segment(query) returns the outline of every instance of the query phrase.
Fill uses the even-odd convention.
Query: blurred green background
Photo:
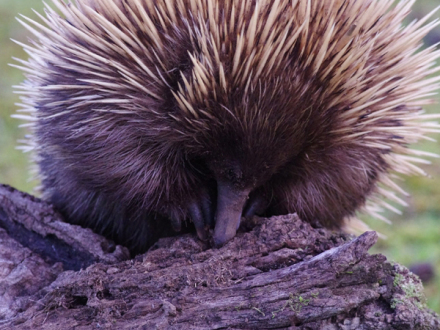
[[[384,254],[390,259],[407,266],[417,262],[427,262],[433,265],[436,271],[436,276],[431,282],[425,285],[425,293],[428,299],[428,306],[440,314],[440,160],[434,160],[433,165],[424,167],[431,177],[417,177],[407,178],[402,184],[405,190],[413,194],[407,200],[410,206],[404,210],[403,216],[390,214],[389,218],[394,222],[391,226],[377,220],[371,219],[365,219],[372,228],[386,235],[388,239],[379,241],[372,252],[379,252]],[[15,112],[14,103],[19,102],[18,98],[13,92],[11,86],[19,83],[23,80],[23,76],[19,70],[9,67],[8,63],[13,62],[12,57],[26,58],[26,55],[19,46],[13,43],[10,39],[26,42],[29,34],[14,18],[20,13],[35,18],[32,8],[41,12],[43,7],[42,0],[0,0],[0,130],[0,182],[8,184],[30,193],[36,182],[28,182],[28,165],[27,155],[16,149],[17,141],[23,137],[26,132],[22,129],[18,129],[19,121],[9,117]],[[439,0],[418,0],[415,5],[411,18],[420,18],[439,4]],[[438,27],[426,37],[426,44],[432,44],[440,41],[440,28]],[[419,148],[440,154],[440,143],[425,143]],[[440,112],[440,106],[434,106],[427,109],[432,112]],[[434,18],[440,17],[438,12]]]

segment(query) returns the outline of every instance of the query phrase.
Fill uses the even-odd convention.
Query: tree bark
[[[327,330],[374,329],[440,329],[440,318],[425,307],[420,280],[401,265],[389,263],[383,255],[370,255],[366,252],[377,240],[376,232],[368,232],[358,237],[311,226],[303,222],[295,215],[280,216],[267,219],[257,218],[247,221],[237,236],[221,248],[217,249],[189,234],[160,240],[146,253],[130,260],[127,250],[86,229],[65,223],[51,205],[6,186],[0,186],[0,307],[0,329],[264,329],[323,329]]]

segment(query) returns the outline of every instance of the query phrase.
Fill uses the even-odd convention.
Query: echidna
[[[409,145],[425,137],[425,133],[438,131],[439,125],[430,121],[438,115],[423,114],[422,106],[432,102],[429,98],[438,87],[439,78],[423,79],[440,69],[434,65],[440,54],[434,47],[422,49],[422,39],[437,23],[425,24],[429,16],[406,26],[402,24],[414,0],[185,0],[78,0],[74,3],[52,0],[58,11],[47,6],[46,16],[39,15],[42,24],[25,17],[22,24],[38,38],[29,45],[20,43],[31,57],[20,66],[28,79],[20,86],[25,114],[16,116],[31,121],[33,133],[25,150],[33,149],[42,182],[43,196],[54,204],[70,222],[90,227],[127,246],[135,253],[146,250],[159,237],[180,229],[186,220],[193,222],[199,238],[209,239],[209,228],[214,228],[213,241],[218,246],[234,237],[242,216],[296,213],[304,220],[338,229],[360,209],[377,216],[381,208],[396,209],[379,197],[404,204],[394,191],[403,192],[392,180],[394,175],[424,173],[413,163],[426,162],[418,156],[433,156],[428,153],[411,149]]]

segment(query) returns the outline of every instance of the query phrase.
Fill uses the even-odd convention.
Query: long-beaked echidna
[[[42,192],[71,222],[91,227],[138,252],[144,250],[171,228],[179,230],[183,221],[191,219],[201,239],[208,238],[208,228],[214,228],[213,241],[219,246],[235,235],[241,216],[282,214],[297,212],[302,219],[329,227],[339,227],[359,209],[377,215],[382,207],[395,209],[379,197],[405,204],[393,191],[402,191],[391,179],[396,174],[418,174],[422,172],[414,163],[425,162],[418,157],[431,155],[407,147],[440,127],[431,121],[436,115],[423,114],[421,106],[431,102],[429,98],[437,87],[438,78],[423,79],[439,69],[434,64],[440,53],[435,47],[421,49],[422,39],[437,23],[424,24],[428,17],[404,27],[402,23],[414,0],[368,0],[78,0],[73,3],[52,0],[59,12],[48,7],[42,24],[25,17],[22,24],[38,38],[31,45],[21,44],[31,57],[19,66],[26,74],[27,80],[20,86],[24,110],[17,117],[30,120],[33,134],[26,149],[33,149],[42,182]]]

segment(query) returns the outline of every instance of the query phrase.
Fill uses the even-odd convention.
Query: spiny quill
[[[249,0],[79,0],[73,3],[52,0],[57,11],[46,5],[46,16],[38,15],[40,22],[24,17],[18,20],[37,38],[29,44],[19,43],[29,55],[28,61],[18,60],[27,80],[16,88],[22,99],[20,113],[14,117],[25,120],[33,133],[22,148],[33,153],[42,183],[42,195],[54,204],[70,222],[89,227],[128,247],[135,253],[144,251],[160,237],[180,230],[185,221],[191,221],[201,239],[209,239],[209,228],[214,228],[213,239],[218,247],[234,237],[242,216],[284,214],[296,211],[303,220],[333,228],[342,228],[360,210],[386,220],[381,214],[384,208],[399,212],[390,202],[406,205],[397,194],[406,194],[393,180],[398,174],[419,175],[425,172],[416,165],[436,155],[408,148],[415,142],[428,138],[425,134],[440,131],[440,126],[433,121],[440,115],[424,114],[422,107],[433,102],[431,98],[439,87],[440,77],[427,78],[440,70],[435,63],[440,54],[435,46],[422,49],[422,39],[439,21],[427,22],[434,12],[406,26],[402,22],[415,1],[371,0]]]

